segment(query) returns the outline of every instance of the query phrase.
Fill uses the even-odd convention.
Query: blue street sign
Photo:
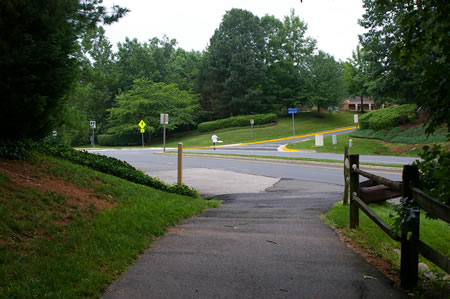
[[[298,109],[296,108],[288,108],[288,113],[291,114],[298,113]]]

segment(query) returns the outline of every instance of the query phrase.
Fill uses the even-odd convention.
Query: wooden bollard
[[[183,144],[184,143],[180,142],[178,144],[178,171],[177,182],[180,187],[182,184],[182,178],[183,156]]]

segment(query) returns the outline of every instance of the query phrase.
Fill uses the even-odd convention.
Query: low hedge
[[[250,126],[250,120],[253,119],[254,121],[254,125],[262,125],[271,123],[275,123],[277,120],[277,115],[273,113],[268,114],[262,114],[239,116],[226,118],[213,121],[200,123],[198,126],[198,131],[202,133],[204,132],[208,132],[221,129],[235,127],[245,127]]]
[[[380,130],[387,129],[391,129],[395,127],[412,121],[416,119],[417,106],[413,104],[408,104],[406,105],[402,105],[390,107],[384,109],[371,111],[365,114],[360,117],[360,128],[363,129]]]
[[[440,128],[436,130],[433,134],[427,135],[425,126],[419,125],[420,126],[413,127],[405,131],[402,131],[401,127],[396,127],[386,131],[386,129],[377,131],[369,129],[360,129],[348,134],[352,137],[361,138],[376,139],[381,140],[392,143],[415,144],[427,144],[443,142],[447,141],[447,132],[444,128]]]
[[[108,146],[112,146],[135,145],[141,145],[142,143],[142,137],[141,133],[137,133],[135,134],[126,134],[122,135],[116,134],[105,134],[97,135],[97,142],[99,145]],[[148,133],[144,133],[144,142],[147,143],[149,139],[149,137]]]

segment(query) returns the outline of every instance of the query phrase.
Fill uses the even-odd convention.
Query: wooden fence
[[[349,155],[346,147],[344,166],[344,177],[345,181],[344,204],[350,199],[350,228],[353,229],[359,227],[359,209],[363,212],[389,236],[393,239],[401,243],[401,254],[400,271],[401,287],[408,289],[417,287],[419,255],[420,254],[450,274],[450,262],[448,257],[438,252],[423,242],[419,239],[420,209],[423,209],[431,215],[449,223],[450,221],[450,207],[435,199],[427,195],[421,190],[416,187],[418,185],[419,175],[417,167],[409,165],[403,165],[402,182],[398,182],[387,179],[359,169],[359,155]],[[369,208],[365,201],[365,197],[368,193],[362,194],[359,180],[360,176],[365,177],[376,184],[387,186],[391,192],[398,192],[402,198],[401,203],[407,212],[401,222],[402,223],[400,233],[396,233],[378,216]]]

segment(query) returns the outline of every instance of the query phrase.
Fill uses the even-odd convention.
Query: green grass
[[[352,139],[352,144],[351,153],[363,155],[378,155],[401,156],[417,157],[422,151],[422,147],[426,144],[406,144],[390,143],[379,140],[352,137],[352,133],[350,134],[337,135],[337,145],[332,145],[332,136],[324,136],[324,146],[315,146],[315,140],[313,139],[306,141],[288,144],[287,149],[306,150],[313,150],[317,152],[336,153],[343,153],[345,145],[349,145],[349,139]],[[446,148],[448,148],[449,144],[448,142],[446,143],[440,143]],[[381,130],[377,134],[385,134]]]
[[[253,128],[253,139],[250,126],[247,128],[230,128],[213,131],[219,136],[219,140],[223,141],[222,145],[229,144],[242,143],[289,137],[292,136],[292,117],[287,117],[283,118],[279,118],[276,125],[257,126]],[[299,113],[295,115],[295,134],[300,135],[332,129],[346,127],[354,125],[353,120],[353,113],[349,112],[333,112],[321,113],[311,112],[309,113]],[[166,147],[177,147],[178,142],[183,142],[184,147],[198,147],[211,146],[211,138],[212,132],[200,134],[195,131],[169,137],[166,141]],[[162,140],[158,140],[160,141],[150,145],[153,147],[162,147]]]
[[[337,145],[332,145],[332,136],[324,136],[324,146],[315,146],[315,141],[313,137],[311,140],[288,144],[287,147],[289,149],[304,150],[313,150],[317,152],[336,153],[344,153],[344,147],[349,144],[349,139],[352,139],[352,146],[350,150],[352,154],[371,155],[391,155],[389,148],[380,142],[375,140],[371,140],[355,138],[351,138],[348,134],[337,135]]]
[[[360,210],[360,226],[356,229],[349,229],[349,206],[343,206],[341,202],[337,202],[329,212],[324,215],[324,219],[332,226],[343,230],[343,233],[359,244],[371,253],[381,257],[390,262],[395,270],[399,270],[400,266],[400,255],[397,253],[400,248],[400,244],[389,237]],[[445,256],[450,256],[450,226],[443,221],[430,219],[425,216],[422,211],[420,222],[420,239]],[[369,207],[389,225],[392,226],[396,213],[393,209],[392,205],[388,203],[382,203],[380,204],[371,204]],[[420,261],[425,263],[440,276],[444,275],[443,271],[420,255]]]
[[[5,173],[0,175],[0,297],[11,298],[30,298],[35,297],[64,298],[99,297],[113,280],[148,247],[154,238],[163,234],[168,227],[209,207],[218,207],[218,201],[207,201],[163,192],[144,186],[133,183],[60,160],[49,158],[38,159],[35,163],[48,166],[50,172],[76,184],[93,190],[93,194],[114,204],[114,208],[97,211],[95,205],[83,206],[69,203],[66,196],[51,192],[42,192],[32,188],[18,188]]]

